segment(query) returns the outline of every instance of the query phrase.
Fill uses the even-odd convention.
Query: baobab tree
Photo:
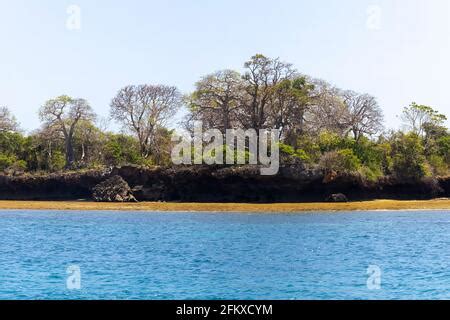
[[[299,76],[291,80],[287,79],[282,81],[274,88],[274,93],[271,102],[271,119],[272,127],[280,130],[281,136],[285,139],[286,143],[296,148],[297,146],[297,139],[304,133],[305,125],[305,115],[312,102],[311,95],[314,87],[305,76]]]
[[[355,140],[359,141],[364,134],[371,136],[376,134],[382,130],[383,126],[383,113],[376,100],[374,97],[367,94],[359,94],[353,91],[345,91],[342,93],[343,101],[348,110],[347,121],[349,127],[348,131],[352,133]]]
[[[16,119],[7,107],[0,107],[0,132],[4,132],[17,131],[19,126]]]
[[[80,121],[91,121],[95,119],[95,115],[91,107],[85,99],[75,99],[65,95],[64,95],[48,101],[42,106],[39,112],[39,116],[46,126],[54,128],[63,134],[65,143],[66,168],[70,168],[74,167],[75,159],[73,143],[75,131]]]
[[[173,117],[181,106],[181,95],[176,87],[161,85],[140,85],[138,86],[128,86],[120,90],[112,101],[110,106],[111,108],[110,113],[112,118],[123,125],[125,129],[132,132],[136,135],[139,142],[141,157],[148,158],[152,151],[152,148],[156,147],[155,143],[159,128],[165,127],[169,119]]]
[[[241,100],[242,109],[238,117],[245,129],[251,128],[256,130],[274,127],[274,123],[270,123],[272,110],[274,107],[272,103],[274,101],[273,97],[276,93],[276,88],[279,83],[285,80],[292,79],[296,72],[289,63],[285,63],[277,59],[272,59],[260,54],[257,54],[244,64],[246,71],[242,78],[243,82],[244,94]]]
[[[342,137],[346,136],[348,133],[348,120],[349,114],[347,106],[343,102],[340,89],[336,88],[325,81],[318,79],[313,79],[312,82],[314,86],[314,89],[311,95],[311,105],[308,109],[305,116],[306,120],[307,130],[309,133],[314,135],[324,131],[332,132]]]
[[[187,97],[187,104],[193,120],[202,121],[205,128],[215,128],[221,130],[222,133],[225,133],[227,129],[231,129],[236,126],[238,109],[240,106],[240,99],[242,95],[242,81],[239,73],[231,70],[224,70],[206,76],[196,83],[196,89],[192,94]]]

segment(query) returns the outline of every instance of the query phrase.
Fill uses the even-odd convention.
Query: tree
[[[449,168],[450,168],[450,133],[445,136],[441,138],[437,141],[438,149],[438,154],[443,157]]]
[[[311,96],[311,106],[308,110],[306,117],[310,131],[318,133],[322,131],[334,132],[342,137],[347,137],[351,132],[355,141],[359,141],[365,135],[371,136],[381,131],[383,127],[383,113],[375,98],[367,94],[360,94],[350,90],[344,91],[332,86],[326,82],[321,80],[313,80],[314,92]]]
[[[112,166],[117,166],[129,164],[140,164],[142,159],[139,150],[139,144],[136,138],[123,134],[120,134],[106,133],[106,141],[102,149],[103,161],[105,165]]]
[[[111,103],[111,117],[123,125],[125,129],[135,133],[139,142],[141,156],[147,158],[151,153],[156,141],[158,130],[166,125],[167,121],[174,116],[181,105],[181,95],[177,88],[163,85],[142,85],[138,86],[128,86],[120,90]]]
[[[281,81],[290,79],[294,76],[295,72],[291,64],[282,62],[278,59],[272,59],[260,54],[257,54],[244,64],[246,71],[243,77],[244,94],[241,102],[242,108],[239,115],[239,119],[244,129],[254,129],[258,132],[260,129],[273,128],[274,124],[269,121],[273,106],[272,102],[274,101],[273,96],[276,93],[275,88]]]
[[[285,79],[275,86],[272,98],[272,119],[273,127],[280,130],[280,134],[284,136],[286,143],[292,146],[296,149],[298,144],[297,141],[300,135],[304,134],[305,124],[305,115],[311,104],[311,94],[314,87],[305,76],[300,76],[293,79]]]
[[[20,132],[16,132],[7,131],[3,132],[0,132],[0,153],[4,154],[20,156],[22,155],[24,147],[25,138]]]
[[[358,171],[361,166],[361,162],[351,149],[343,149],[343,150],[327,152],[321,158],[319,164],[319,168],[323,170],[328,173],[335,171],[339,173],[350,173]]]
[[[423,137],[425,133],[426,125],[438,126],[443,124],[447,119],[445,115],[441,114],[436,110],[431,107],[424,105],[419,105],[414,102],[408,107],[404,108],[402,116],[402,119],[410,130]]]
[[[0,107],[0,132],[18,131],[19,126],[17,121],[15,117],[11,114],[10,110],[6,107]]]
[[[215,128],[220,130],[225,134],[226,130],[235,128],[237,120],[237,113],[239,106],[239,101],[242,95],[242,83],[240,73],[230,70],[224,70],[206,76],[196,83],[196,89],[188,98],[188,104],[189,110],[193,115],[192,119],[202,121],[205,128]]]
[[[156,135],[155,146],[151,156],[151,160],[154,164],[159,165],[166,165],[171,164],[171,153],[173,148],[175,144],[172,141],[172,137],[174,132],[173,130],[169,130],[165,128],[160,127]]]
[[[344,91],[342,95],[346,106],[348,110],[347,121],[350,130],[353,134],[354,139],[358,142],[364,134],[371,136],[381,131],[383,127],[383,113],[375,98],[367,94],[359,94],[353,91]]]
[[[79,164],[83,166],[87,166],[91,165],[96,164],[101,160],[101,152],[102,146],[105,142],[105,138],[103,132],[91,121],[86,121],[84,120],[79,122],[79,124],[74,136],[74,147]]]
[[[4,171],[6,169],[11,169],[14,171],[23,171],[26,166],[26,162],[22,159],[25,153],[25,149],[26,139],[20,132],[6,131],[0,131],[0,171]]]
[[[91,121],[96,117],[91,107],[85,99],[74,99],[68,96],[63,95],[54,99],[49,100],[40,108],[39,115],[40,119],[45,122],[46,126],[55,128],[64,134],[65,145],[66,168],[73,168],[75,160],[73,141],[76,128],[80,121]]]
[[[29,148],[27,154],[27,160],[29,169],[35,171],[41,170],[48,171],[57,171],[64,168],[66,162],[64,155],[64,137],[60,130],[55,127],[44,126],[40,129],[35,131],[29,136]]]
[[[305,117],[308,130],[310,132],[317,135],[324,131],[337,134],[341,137],[347,136],[348,132],[348,127],[349,111],[343,100],[341,93],[343,91],[322,80],[316,79],[311,82],[314,84],[314,91],[311,98],[311,105],[308,109]]]
[[[425,150],[420,137],[416,133],[412,132],[407,134],[400,133],[395,136],[392,142],[393,164],[394,173],[399,177],[405,179],[412,179],[417,180],[430,174],[427,165],[426,158],[424,154]]]

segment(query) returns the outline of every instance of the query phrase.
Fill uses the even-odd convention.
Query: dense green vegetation
[[[311,167],[317,167],[329,172],[358,174],[368,180],[374,181],[383,176],[393,175],[403,179],[420,179],[424,177],[448,175],[450,166],[450,132],[445,125],[447,117],[432,107],[413,103],[404,109],[401,115],[403,129],[399,131],[389,131],[383,127],[382,111],[374,97],[334,87],[324,81],[300,74],[292,65],[260,55],[256,55],[244,64],[244,72],[225,70],[208,75],[199,80],[191,94],[183,95],[174,87],[159,85],[126,86],[111,101],[111,118],[123,126],[122,133],[110,132],[98,123],[96,115],[87,100],[61,96],[47,101],[39,110],[42,127],[26,136],[7,107],[0,108],[0,171],[6,174],[17,174],[25,172],[52,172],[129,164],[150,165],[167,165],[171,163],[172,131],[167,129],[167,122],[182,108],[186,109],[186,116],[180,125],[187,132],[192,132],[194,121],[202,121],[205,129],[215,128],[224,133],[228,128],[280,129],[281,153],[298,160]]]

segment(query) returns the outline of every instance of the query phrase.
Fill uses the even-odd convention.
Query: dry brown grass
[[[156,203],[152,202],[132,203],[99,203],[84,201],[0,201],[0,209],[22,210],[75,210],[86,211],[101,210],[124,211],[152,211],[175,212],[185,211],[210,212],[253,212],[260,213],[281,212],[290,213],[310,211],[347,211],[370,210],[419,210],[423,209],[428,210],[450,210],[450,199],[437,199],[426,201],[411,201],[381,200],[360,202],[340,203],[289,203],[267,204],[249,204],[227,203],[164,203],[160,202]]]

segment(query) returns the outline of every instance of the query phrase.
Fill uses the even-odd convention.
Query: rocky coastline
[[[387,177],[374,182],[365,181],[357,175],[328,173],[316,170],[307,169],[301,165],[288,165],[280,168],[280,172],[274,176],[261,176],[258,166],[183,166],[147,168],[135,166],[114,167],[107,170],[94,170],[79,172],[40,175],[0,176],[0,200],[92,200],[110,202],[133,201],[198,202],[255,203],[322,202],[335,198],[340,200],[357,201],[381,199],[406,200],[425,200],[443,197],[450,197],[450,177],[426,178],[419,181],[408,181]],[[124,180],[124,189],[116,188],[112,191],[98,189],[102,186],[107,189],[109,178]],[[117,197],[110,192],[123,192]],[[102,199],[101,194],[107,195]]]

